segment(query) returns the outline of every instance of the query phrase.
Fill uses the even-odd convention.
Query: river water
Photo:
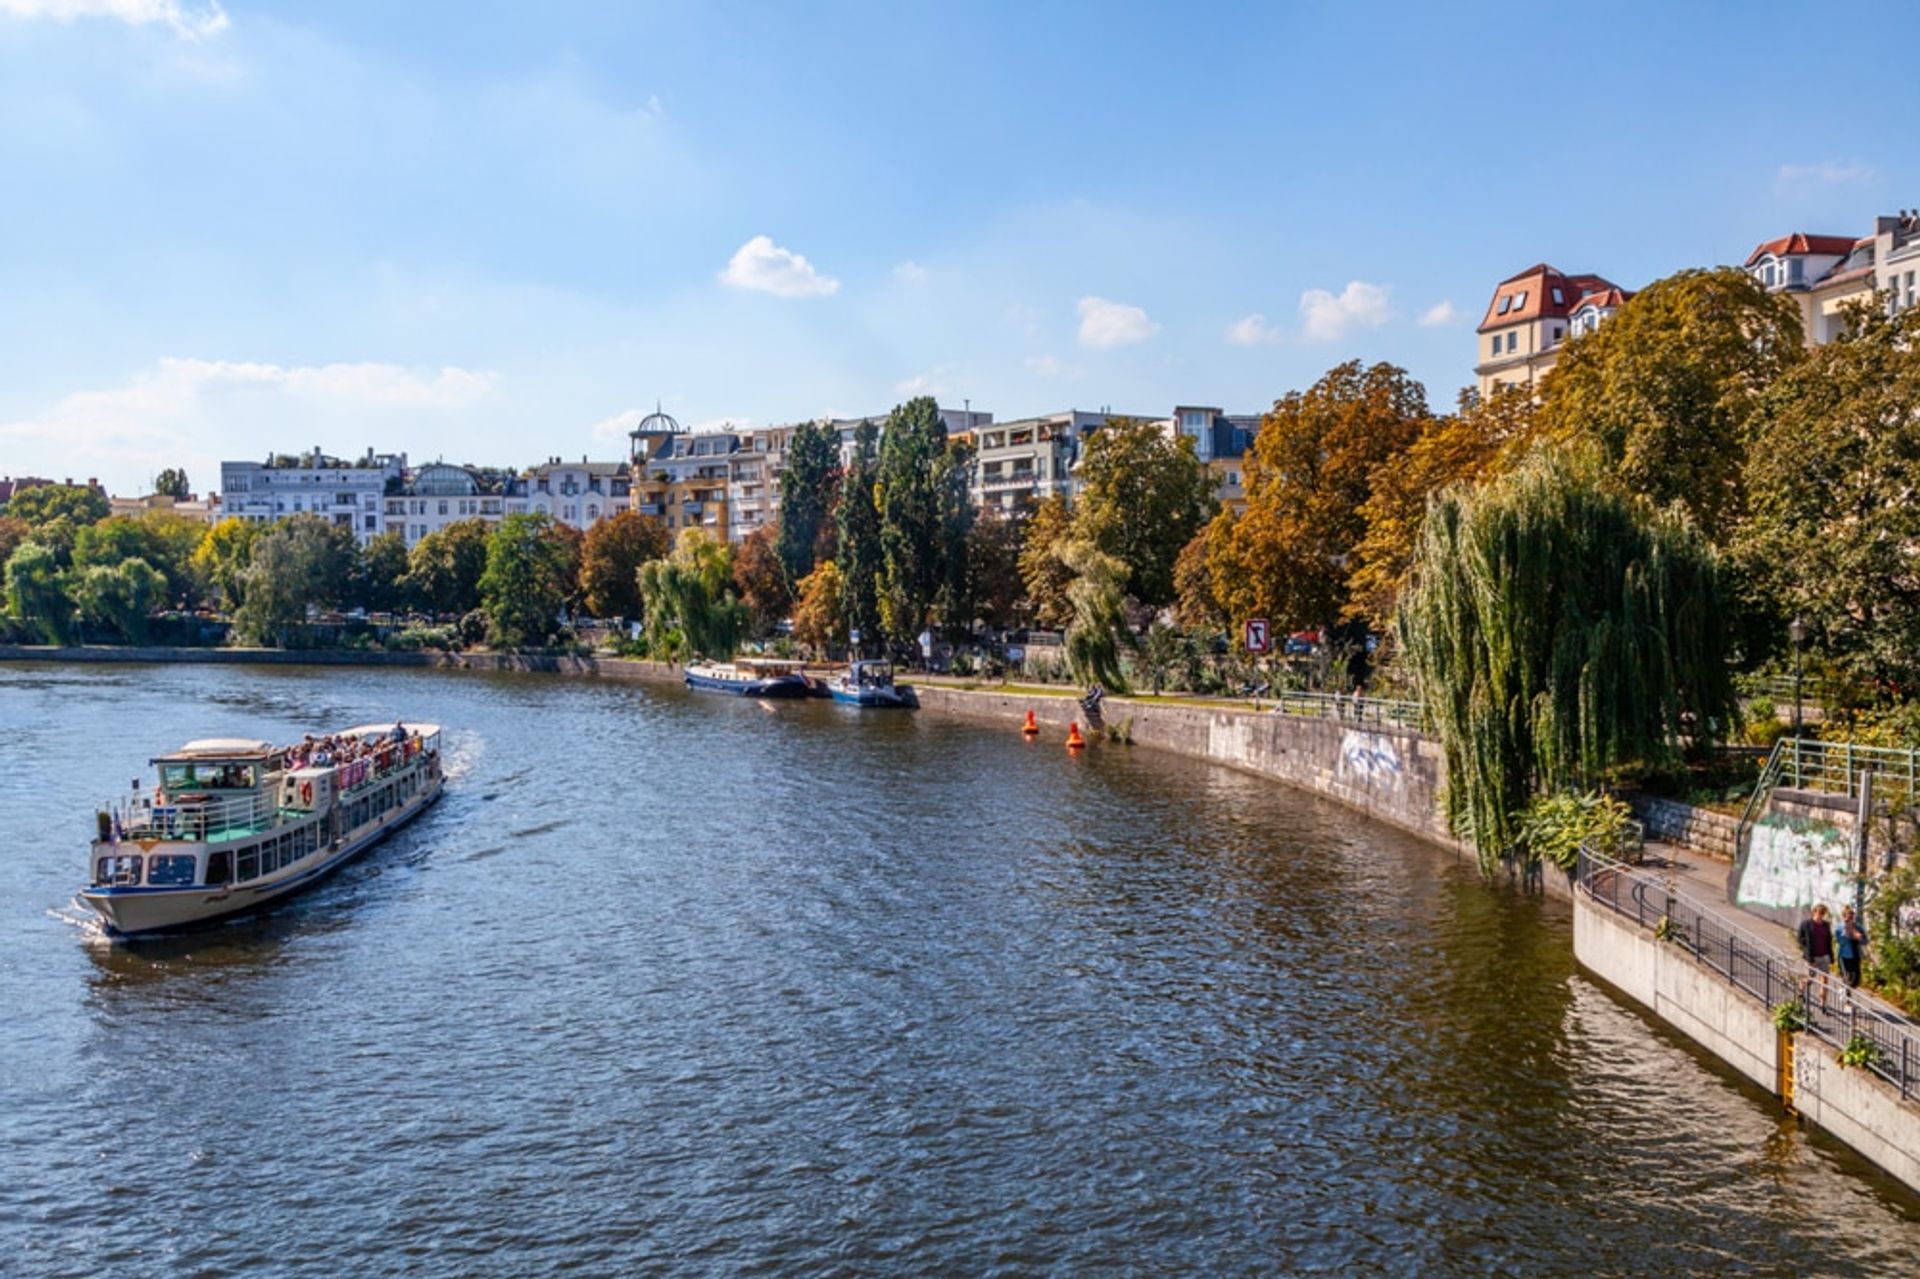
[[[549,677],[258,668],[69,668],[0,666],[0,993],[0,1273],[25,1275],[488,1274],[1891,1274],[1920,1274],[1920,1204],[1577,974],[1565,906],[1485,886],[1446,854],[1271,783],[1150,750],[1101,747],[1071,759],[1056,744],[934,717],[755,702]],[[274,737],[402,716],[447,726],[450,786],[439,806],[316,892],[264,919],[138,948],[107,945],[72,902],[95,807],[180,740],[218,734]]]

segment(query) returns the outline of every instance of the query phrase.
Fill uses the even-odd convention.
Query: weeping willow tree
[[[1087,539],[1071,539],[1059,550],[1060,561],[1075,575],[1066,590],[1073,613],[1065,634],[1066,655],[1074,678],[1081,683],[1098,683],[1113,691],[1126,692],[1126,683],[1119,659],[1119,643],[1124,639],[1131,644],[1132,632],[1126,627],[1123,584],[1130,570],[1122,560],[1102,552]]]
[[[673,656],[677,651],[719,658],[731,656],[746,626],[747,610],[736,597],[731,585],[732,549],[697,528],[684,529],[669,557],[648,561],[637,570],[637,583],[645,610],[645,623],[651,652],[657,656]]]
[[[1483,871],[1490,873],[1515,844],[1521,811],[1535,794],[1596,784],[1613,767],[1631,761],[1669,765],[1685,740],[1704,745],[1728,726],[1735,702],[1725,660],[1726,608],[1714,554],[1685,518],[1609,488],[1591,466],[1542,451],[1505,476],[1477,490],[1448,490],[1433,501],[1417,542],[1411,586],[1399,612],[1402,643],[1443,744],[1448,770],[1446,805],[1451,830],[1474,845]]]

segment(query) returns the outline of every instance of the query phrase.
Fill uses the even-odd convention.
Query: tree
[[[1614,481],[1661,504],[1678,503],[1693,516],[1700,529],[1717,545],[1739,519],[1744,507],[1743,473],[1756,405],[1769,384],[1803,359],[1802,328],[1793,298],[1771,292],[1741,269],[1688,270],[1658,281],[1632,298],[1597,331],[1570,342],[1542,386],[1541,420],[1560,440],[1592,442]]]
[[[861,634],[856,648],[879,640],[880,610],[878,601],[882,562],[880,521],[875,498],[875,471],[874,450],[876,430],[871,421],[863,421],[856,431],[853,457],[842,480],[837,522],[840,553],[837,562],[845,593],[841,611],[849,628]]]
[[[799,597],[793,612],[793,637],[796,643],[823,658],[846,645],[848,641],[847,617],[843,607],[846,585],[834,560],[823,560],[799,585]]]
[[[758,635],[768,635],[787,614],[793,598],[777,547],[775,530],[769,526],[752,530],[733,555],[732,578],[738,597],[747,608],[751,630]]]
[[[171,497],[178,501],[189,501],[192,496],[191,487],[185,471],[179,468],[165,468],[153,479],[153,492],[158,495]]]
[[[162,601],[173,600],[191,606],[203,596],[202,578],[194,565],[194,556],[209,530],[201,522],[160,509],[134,517],[114,516],[77,529],[72,548],[72,561],[75,568],[112,567],[137,557],[163,574]]]
[[[1332,369],[1307,391],[1288,393],[1265,417],[1246,461],[1246,513],[1230,522],[1231,543],[1214,543],[1209,558],[1220,603],[1234,621],[1265,616],[1280,628],[1332,624],[1346,604],[1349,561],[1366,528],[1361,508],[1371,497],[1378,472],[1395,461],[1422,431],[1428,416],[1424,389],[1402,369],[1382,362],[1366,368],[1356,359]]]
[[[412,549],[404,582],[408,593],[426,611],[440,615],[464,615],[480,607],[480,580],[486,568],[490,527],[484,520],[474,518],[455,521],[423,537]]]
[[[882,433],[875,485],[882,563],[879,598],[882,625],[895,642],[912,639],[927,622],[931,603],[947,577],[946,549],[942,541],[944,509],[941,463],[946,451],[946,430],[934,399],[923,395],[896,407],[889,415]]]
[[[650,648],[656,656],[682,652],[723,659],[735,651],[748,617],[732,588],[732,549],[697,527],[682,530],[670,556],[645,563],[639,572],[639,587],[643,598]]]
[[[197,577],[217,592],[223,605],[231,612],[242,603],[244,574],[250,563],[253,544],[261,525],[229,515],[209,530],[192,557],[191,563]]]
[[[647,561],[665,556],[670,546],[667,531],[659,520],[629,508],[598,522],[588,530],[582,550],[580,575],[586,611],[595,618],[639,618],[642,606],[637,580],[638,568]]]
[[[971,523],[965,537],[965,609],[953,620],[980,621],[998,630],[1016,626],[1025,592],[1019,568],[1025,520],[987,507]]]
[[[357,554],[344,597],[353,604],[370,612],[390,613],[402,607],[406,592],[403,581],[409,569],[410,557],[403,536],[398,530],[392,530],[372,538]]]
[[[1212,479],[1197,458],[1191,437],[1170,434],[1155,423],[1116,417],[1088,436],[1078,472],[1084,483],[1074,520],[1074,534],[1125,564],[1124,588],[1144,605],[1156,608],[1174,601],[1173,569],[1179,552],[1216,512]]]
[[[309,607],[330,608],[342,601],[357,557],[357,546],[351,529],[318,515],[302,512],[267,527],[254,540],[248,565],[240,579],[241,603],[234,612],[234,624],[241,635],[254,643],[286,645],[291,627],[306,618]]]
[[[1060,553],[1074,579],[1068,589],[1074,613],[1065,633],[1066,655],[1075,680],[1084,684],[1099,684],[1115,692],[1125,692],[1127,686],[1119,659],[1119,643],[1133,644],[1133,635],[1126,625],[1124,603],[1127,566],[1116,557],[1104,553],[1089,539],[1070,539]]]
[[[1358,508],[1365,530],[1354,550],[1355,567],[1349,577],[1348,617],[1363,618],[1376,628],[1386,627],[1405,585],[1414,546],[1432,496],[1450,485],[1480,482],[1513,466],[1539,436],[1539,420],[1534,399],[1521,387],[1503,387],[1486,399],[1464,392],[1457,413],[1421,421],[1418,435],[1402,455],[1372,471],[1369,497]]]
[[[62,484],[44,484],[15,493],[8,505],[7,513],[37,528],[59,519],[66,519],[76,530],[109,517],[110,509],[106,497],[93,487]]]
[[[541,512],[506,516],[487,538],[485,567],[478,584],[481,603],[488,616],[488,644],[493,647],[510,649],[545,644],[558,632],[560,615],[577,586],[571,545],[548,514]]]
[[[1215,519],[1194,534],[1180,552],[1174,564],[1175,616],[1180,625],[1194,629],[1220,630],[1226,628],[1230,620],[1219,602],[1220,596],[1216,590],[1210,556],[1211,545],[1218,536],[1231,540],[1234,521],[1229,512],[1226,519]]]
[[[790,582],[797,583],[811,572],[816,562],[816,551],[828,519],[832,483],[839,464],[839,436],[829,425],[807,422],[796,428],[788,440],[785,467],[779,479],[779,528],[777,552]]]
[[[1025,524],[1018,564],[1033,623],[1038,626],[1051,629],[1062,628],[1071,617],[1071,603],[1067,591],[1072,575],[1059,553],[1071,535],[1072,521],[1065,497],[1054,495],[1041,501]]]
[[[1599,784],[1610,770],[1630,761],[1671,764],[1685,740],[1704,747],[1727,729],[1736,707],[1725,657],[1725,617],[1717,556],[1682,513],[1618,491],[1594,469],[1542,451],[1477,491],[1446,491],[1424,521],[1400,618],[1402,643],[1444,750],[1447,767],[1446,808],[1451,830],[1474,845],[1488,873],[1515,847],[1520,813],[1535,794]]]
[[[15,618],[36,624],[48,643],[59,645],[68,643],[74,610],[63,570],[53,549],[30,540],[19,546],[5,563],[4,579],[8,608]]]
[[[32,528],[24,520],[8,515],[0,515],[0,566],[4,565],[15,549],[29,537]]]
[[[165,576],[138,556],[110,564],[98,564],[75,570],[72,593],[79,615],[90,624],[114,631],[127,643],[140,643],[146,638],[149,620],[154,609],[165,601],[167,586]]]
[[[949,440],[935,470],[935,489],[938,502],[939,538],[937,543],[941,577],[935,599],[944,626],[952,631],[970,633],[976,614],[968,554],[971,544],[970,535],[978,517],[971,498],[971,477],[975,452],[970,440]]]
[[[1844,339],[1820,347],[1784,374],[1759,398],[1744,479],[1750,514],[1733,539],[1735,555],[1759,589],[1758,611],[1772,619],[1771,633],[1783,633],[1787,617],[1803,616],[1822,652],[1864,681],[1913,689],[1920,681],[1920,583],[1913,570],[1920,556],[1920,403],[1920,312],[1908,311],[1895,318],[1863,310]]]

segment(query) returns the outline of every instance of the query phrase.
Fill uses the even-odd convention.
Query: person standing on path
[[[1867,939],[1863,929],[1857,920],[1853,906],[1845,906],[1835,940],[1836,952],[1844,979],[1849,987],[1858,987],[1861,980],[1861,966]]]
[[[1806,963],[1816,970],[1822,1009],[1826,1006],[1827,986],[1832,967],[1833,953],[1833,931],[1829,918],[1828,908],[1823,904],[1816,904],[1812,908],[1809,918],[1802,921],[1797,930],[1797,936],[1802,956]]]

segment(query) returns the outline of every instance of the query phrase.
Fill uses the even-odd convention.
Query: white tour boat
[[[288,748],[239,738],[194,741],[154,760],[159,782],[151,795],[136,794],[97,813],[98,836],[91,849],[89,882],[79,899],[102,917],[110,934],[121,938],[179,929],[261,909],[310,887],[434,802],[443,784],[439,726],[422,724],[364,725]]]

